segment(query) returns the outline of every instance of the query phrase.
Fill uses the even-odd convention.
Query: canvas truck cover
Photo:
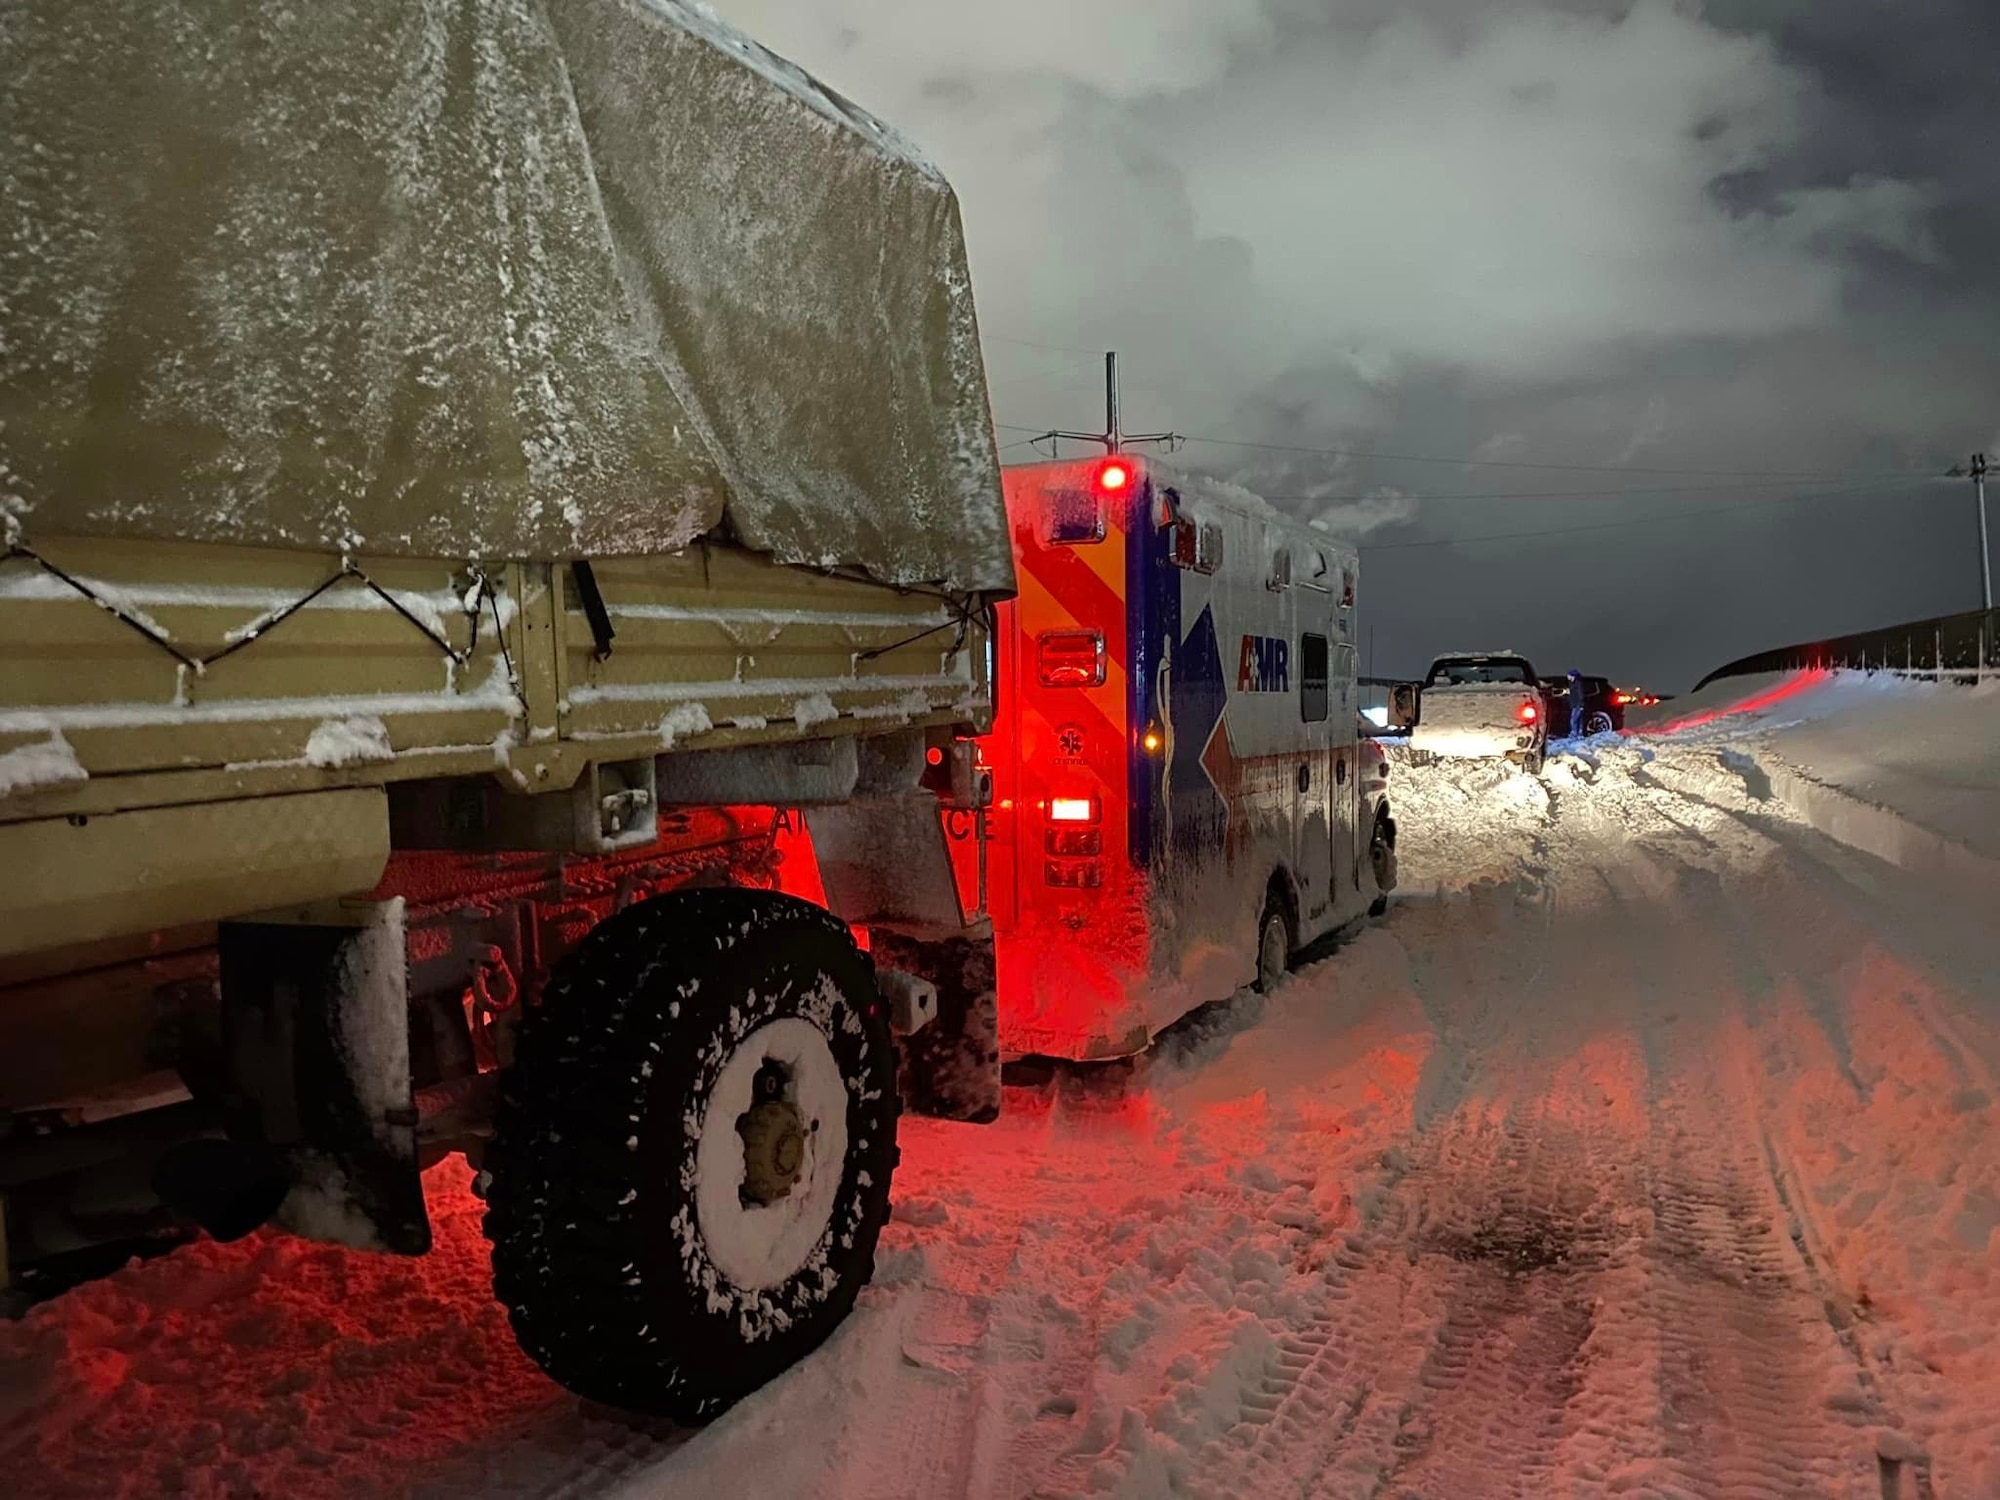
[[[1009,591],[1013,570],[959,216],[949,184],[897,134],[691,4],[654,0],[4,0],[0,33],[0,499],[17,532],[226,542],[430,557],[566,559],[672,551],[725,523],[741,543],[785,562],[857,568],[884,582]]]

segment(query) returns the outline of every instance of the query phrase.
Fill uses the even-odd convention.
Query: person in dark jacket
[[[1567,675],[1569,719],[1569,736],[1574,739],[1583,738],[1586,715],[1586,694],[1582,677],[1578,671],[1572,669]]]

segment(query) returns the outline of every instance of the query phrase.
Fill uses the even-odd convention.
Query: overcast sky
[[[1359,540],[1376,673],[1410,672],[1440,649],[1512,645],[1552,673],[1573,667],[1673,690],[1747,650],[1977,605],[1976,525],[1969,482],[1878,477],[1933,473],[2000,439],[2000,11],[1994,0],[1644,0],[717,0],[723,16],[905,130],[946,170],[962,201],[1001,442],[1052,426],[1101,427],[1101,349],[1122,351],[1126,426],[1253,444],[1410,456],[1361,458],[1194,441],[1180,456]]]

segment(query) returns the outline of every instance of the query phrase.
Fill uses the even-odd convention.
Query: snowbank
[[[1885,808],[1940,839],[1962,845],[1989,861],[2000,860],[2000,680],[1974,688],[1905,683],[1900,691],[1873,686],[1831,711],[1771,732],[1767,745],[1772,754],[1817,783],[1837,789],[1862,802]]]
[[[1724,680],[1695,695],[1633,715],[1627,726],[1641,741],[1716,746],[1821,832],[1901,867],[1988,885],[2000,880],[2000,683],[1966,686],[1919,681],[1884,673],[1809,671]]]

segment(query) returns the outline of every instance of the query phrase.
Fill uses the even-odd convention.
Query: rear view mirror
[[[1406,728],[1414,726],[1418,717],[1420,686],[1414,683],[1402,683],[1392,687],[1388,715],[1389,727]]]

